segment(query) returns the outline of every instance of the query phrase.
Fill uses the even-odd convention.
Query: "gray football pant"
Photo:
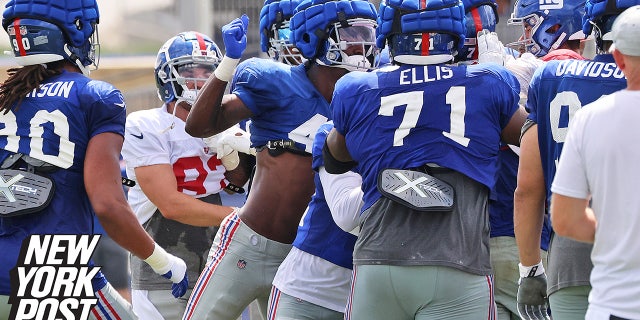
[[[495,304],[493,298],[493,285],[491,276],[476,275],[452,268],[440,266],[401,266],[379,265],[354,265],[353,290],[351,297],[351,305],[347,306],[345,319],[360,320],[414,320],[451,319],[462,320],[495,319]]]

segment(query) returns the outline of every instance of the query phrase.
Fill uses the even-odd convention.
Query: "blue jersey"
[[[61,75],[52,77],[44,81],[39,88],[29,93],[22,101],[19,107],[0,117],[0,163],[13,153],[22,153],[57,166],[58,170],[47,175],[54,181],[55,193],[49,205],[40,212],[14,217],[0,218],[0,243],[3,253],[0,257],[0,295],[9,294],[9,271],[16,263],[22,240],[33,234],[94,234],[94,213],[85,190],[83,172],[86,149],[90,139],[97,134],[108,132],[123,135],[126,111],[122,94],[108,83],[92,80],[78,73],[64,71]]]
[[[508,145],[502,143],[498,157],[498,167],[495,187],[491,192],[489,204],[489,208],[491,231],[491,237],[497,237],[506,236],[515,237],[513,220],[514,200],[514,192],[516,188],[519,159],[518,155],[512,151]],[[548,217],[545,215],[541,239],[541,248],[546,251],[549,243],[551,229]]]
[[[329,104],[307,77],[304,65],[291,66],[268,59],[252,58],[241,63],[237,67],[231,87],[232,93],[237,95],[252,112],[250,127],[252,147],[260,147],[273,140],[294,140],[298,149],[311,153],[312,149],[313,139],[319,127],[330,118]]]
[[[358,237],[339,228],[334,221],[329,208],[327,205],[318,173],[314,177],[316,189],[302,220],[297,232],[293,245],[301,250],[322,258],[328,261],[345,268],[352,269],[353,265],[353,248]],[[314,170],[318,171],[320,167],[324,166],[322,155],[322,149],[327,135],[333,127],[333,123],[329,122],[321,126],[315,138],[313,146],[313,160],[312,165]]]
[[[613,93],[626,87],[626,80],[621,70],[618,69],[611,54],[597,56],[592,60],[558,60],[550,61],[543,67],[537,69],[531,81],[527,104],[527,108],[530,113],[528,118],[537,123],[538,137],[541,157],[548,202],[551,195],[551,185],[563,146],[571,117],[583,106],[594,101],[604,95]]]
[[[515,77],[504,68],[496,65],[455,66],[451,65],[430,65],[426,66],[394,66],[382,68],[370,73],[352,72],[337,81],[332,102],[334,122],[337,130],[345,136],[348,150],[358,164],[356,168],[363,178],[364,210],[370,207],[381,196],[376,187],[378,173],[386,168],[416,168],[428,163],[433,163],[455,170],[492,189],[495,180],[496,164],[501,132],[518,108],[519,85]]]

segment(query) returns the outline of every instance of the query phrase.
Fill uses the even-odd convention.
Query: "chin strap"
[[[174,128],[175,126],[176,111],[179,106],[179,103],[186,100],[180,98],[175,102],[172,114],[173,118],[171,125],[164,129],[159,132],[162,134],[163,134]]]
[[[83,65],[78,57],[73,52],[72,53],[68,47],[68,43],[64,45],[64,50],[67,55],[71,61],[73,61],[79,68],[84,76],[89,77],[90,73],[90,69]]]

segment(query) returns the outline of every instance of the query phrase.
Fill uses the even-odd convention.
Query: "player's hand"
[[[240,161],[238,151],[235,150],[230,146],[222,142],[222,139],[226,132],[223,132],[216,135],[207,138],[203,138],[203,140],[210,150],[215,150],[217,158],[221,160],[222,164],[228,172],[238,167]]]
[[[217,150],[220,150],[224,152],[230,149],[243,153],[256,156],[256,149],[251,147],[250,134],[236,126],[234,126],[221,133],[219,138],[217,142]]]
[[[151,256],[143,260],[154,270],[152,271],[172,281],[173,282],[172,291],[173,296],[177,298],[184,296],[188,288],[188,283],[187,268],[185,262],[180,258],[168,253],[161,247],[156,244],[154,251]]]
[[[532,77],[537,68],[545,63],[530,53],[527,52],[522,54],[519,58],[515,59],[511,59],[506,62],[505,66],[517,79],[520,85],[520,104],[525,105],[527,100],[529,84]]]
[[[225,55],[230,58],[237,59],[241,58],[242,54],[246,48],[247,44],[247,35],[246,37],[249,20],[248,15],[244,14],[239,18],[235,19],[221,28],[222,32],[223,40],[226,49]]]
[[[502,43],[495,32],[491,32],[488,30],[484,29],[479,31],[477,35],[478,55],[478,63],[494,63],[500,65],[504,65],[507,58],[504,51],[504,47]]]
[[[172,262],[170,270],[163,274],[162,276],[172,281],[172,295],[177,298],[184,296],[188,288],[188,276],[186,272],[187,268],[185,262],[181,259],[175,256],[172,256]]]
[[[530,277],[524,277],[519,279],[519,285],[517,293],[517,304],[518,312],[521,318],[527,320],[536,320],[541,319],[549,320],[547,301],[547,280],[546,276],[543,272],[541,275]]]

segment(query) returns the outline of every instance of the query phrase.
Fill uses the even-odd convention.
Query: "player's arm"
[[[123,141],[123,137],[117,134],[108,132],[96,135],[90,140],[87,148],[84,166],[84,178],[86,190],[93,208],[101,224],[109,236],[120,245],[142,259],[148,257],[154,249],[154,241],[141,227],[129,205],[122,189],[121,175],[119,161],[119,156]]]
[[[250,109],[234,94],[225,94],[227,82],[219,79],[212,75],[207,81],[199,93],[195,102],[186,120],[185,131],[194,137],[207,138],[222,132],[243,120],[252,116]]]
[[[527,117],[527,113],[523,107],[519,106],[501,133],[501,138],[505,143],[510,144],[516,146],[520,146],[520,140],[521,130],[524,123]]]
[[[594,242],[596,226],[596,219],[592,209],[588,207],[589,201],[586,199],[575,198],[563,195],[553,192],[551,204],[551,216],[553,223],[554,230],[558,235],[571,238],[580,241],[590,243]]]
[[[323,150],[323,161],[327,172],[333,174],[338,174],[347,172],[356,165],[351,156],[346,146],[345,137],[334,128],[328,133]]]
[[[362,181],[361,176],[356,173],[350,171],[343,174],[331,174],[326,171],[325,167],[320,167],[319,174],[328,207],[336,224],[342,229],[347,232],[351,232],[358,227],[360,211],[363,205],[363,193],[361,189]]]
[[[84,165],[84,181],[86,191],[92,206],[102,226],[109,236],[118,244],[150,265],[155,272],[172,281],[172,294],[176,297],[181,297],[186,293],[188,282],[185,262],[181,259],[168,253],[161,247],[157,245],[141,226],[126,199],[123,191],[119,161],[119,157],[123,142],[123,137],[115,133],[106,132],[95,135],[90,140],[87,147]]]
[[[538,141],[537,126],[535,124],[523,133],[520,148],[520,153],[519,166],[517,176],[517,186],[514,195],[514,230],[520,257],[521,264],[525,266],[530,266],[538,264],[541,260],[540,253],[540,246],[542,229],[545,211],[545,205],[546,191]]]
[[[588,165],[581,151],[583,142],[582,135],[586,131],[582,114],[578,113],[574,118],[564,143],[564,147],[557,168],[551,188],[552,193],[552,200],[550,208],[554,231],[559,235],[571,238],[581,242],[593,243],[595,238],[596,220],[593,210],[589,208],[590,190],[586,169]]]
[[[222,27],[223,40],[225,44],[226,53],[220,64],[209,78],[198,94],[197,98],[187,118],[185,128],[186,132],[195,137],[206,138],[221,132],[242,120],[251,116],[251,112],[238,97],[232,94],[225,95],[226,86],[233,76],[235,68],[246,48],[246,35],[248,24],[248,17],[244,15]]]
[[[156,205],[163,216],[168,219],[175,220],[182,223],[197,226],[218,226],[226,216],[232,212],[234,208],[204,202],[184,193],[178,191],[176,178],[172,168],[169,164],[157,164],[153,165],[136,167],[135,170],[136,179],[144,193],[154,205]]]

